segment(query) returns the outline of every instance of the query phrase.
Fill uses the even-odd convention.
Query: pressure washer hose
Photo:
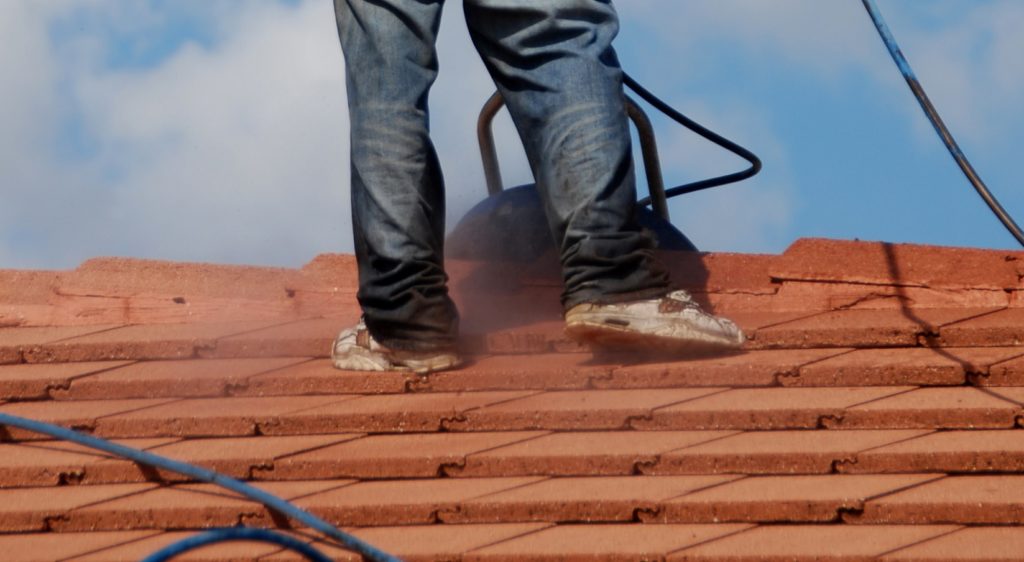
[[[207,469],[108,441],[103,439],[51,424],[24,418],[0,412],[0,426],[15,427],[79,444],[139,463],[170,471],[225,488],[264,505],[309,527],[335,540],[342,546],[361,555],[372,562],[400,562],[400,560],[353,536],[343,532],[327,522],[279,497],[220,473]],[[189,549],[226,540],[243,540],[241,533],[226,531],[220,534],[214,534],[202,541],[185,545]],[[297,541],[284,535],[276,534],[276,538],[270,538],[270,533],[253,533],[249,540],[265,540],[295,550]],[[310,557],[307,550],[302,553],[315,562],[330,560],[321,554],[321,558]],[[176,545],[172,545],[174,556],[185,551]],[[148,561],[155,562],[169,559],[151,557]]]
[[[862,0],[863,4],[890,54],[933,127],[958,165],[979,195],[1015,239],[1024,247],[1024,234],[1019,227],[992,194],[965,156],[932,104],[897,43],[873,0]]]

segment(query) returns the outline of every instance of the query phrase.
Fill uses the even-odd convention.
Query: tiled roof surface
[[[674,360],[592,355],[563,337],[555,265],[451,263],[452,291],[463,313],[464,344],[473,361],[461,370],[427,375],[336,372],[326,358],[334,333],[358,318],[352,257],[327,254],[296,270],[113,259],[94,259],[71,271],[0,271],[0,411],[54,422],[250,481],[407,560],[1018,560],[1024,550],[1024,253],[803,239],[780,255],[664,254],[681,286],[744,327],[750,339],[744,354]],[[135,561],[199,528],[235,525],[280,527],[281,517],[232,493],[13,428],[0,428],[0,550],[5,561]],[[183,560],[299,560],[271,546],[237,543],[212,547]],[[320,547],[338,560],[359,559],[334,547]]]

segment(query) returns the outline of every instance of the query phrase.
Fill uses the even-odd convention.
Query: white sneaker
[[[678,290],[660,298],[614,304],[597,304],[585,303],[573,307],[565,315],[567,335],[574,340],[605,348],[668,351],[673,352],[726,350],[740,348],[745,340],[743,333],[732,321],[712,315],[702,310],[686,291]]]
[[[393,350],[378,343],[370,334],[361,318],[356,326],[342,331],[335,339],[332,350],[333,365],[338,369],[360,371],[410,371],[420,374],[455,368],[461,364],[461,359],[454,351],[440,350],[423,351]]]

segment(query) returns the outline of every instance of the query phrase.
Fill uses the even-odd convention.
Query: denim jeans
[[[634,222],[636,191],[628,122],[623,103],[622,74],[611,43],[618,30],[618,19],[610,0],[464,0],[464,9],[471,38],[506,103],[524,145],[561,258],[565,288],[562,301],[566,309],[582,302],[619,302],[660,296],[668,292],[669,279],[652,255],[653,242]],[[345,59],[351,130],[351,188],[355,249],[360,277],[358,297],[370,333],[383,344],[394,349],[432,349],[453,346],[458,328],[458,314],[448,294],[443,261],[445,202],[441,169],[429,135],[428,95],[438,69],[435,45],[444,0],[335,0],[336,19]]]

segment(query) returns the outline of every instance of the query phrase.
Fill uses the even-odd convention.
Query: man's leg
[[[503,96],[522,139],[560,252],[565,286],[563,295],[568,335],[577,339],[604,346],[682,350],[698,348],[735,348],[743,342],[743,335],[733,323],[703,312],[686,292],[670,290],[668,275],[652,256],[653,241],[635,223],[636,191],[630,138],[622,88],[622,73],[611,43],[618,30],[618,19],[610,0],[465,0],[466,17],[475,44]]]
[[[670,291],[668,276],[652,257],[653,240],[636,226],[634,218],[636,193],[630,134],[623,102],[622,74],[611,43],[618,30],[617,14],[608,0],[465,0],[465,10],[471,36],[506,103],[521,137],[544,203],[552,232],[559,246],[565,284],[563,303],[566,308],[585,302],[613,303],[660,296]]]
[[[429,137],[427,97],[438,70],[434,45],[444,0],[334,0],[337,23],[346,63],[346,75],[351,127],[351,184],[355,250],[359,269],[359,300],[366,324],[375,341],[392,350],[419,352],[452,349],[457,335],[457,313],[447,291],[443,260],[445,206],[443,181],[436,153]]]

